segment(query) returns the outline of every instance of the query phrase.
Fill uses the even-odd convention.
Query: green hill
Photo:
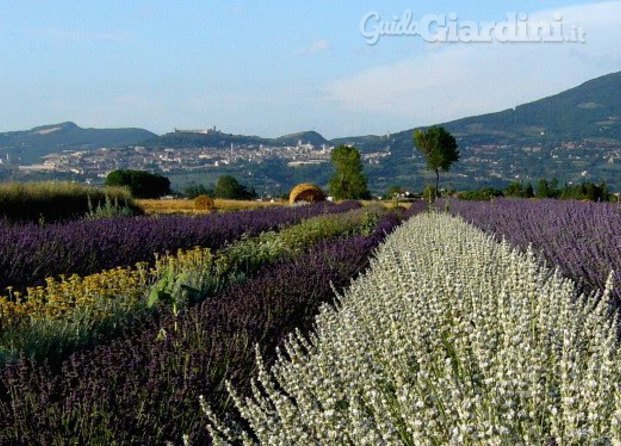
[[[184,148],[201,147],[221,147],[226,148],[232,145],[259,145],[284,146],[294,146],[301,142],[304,144],[309,143],[318,146],[330,143],[323,136],[314,131],[307,131],[295,133],[275,138],[265,138],[257,136],[235,135],[213,130],[203,132],[195,131],[183,131],[177,130],[158,137],[152,138],[144,142],[147,146],[152,147]]]
[[[279,137],[275,139],[276,143],[283,145],[295,146],[300,142],[303,144],[311,144],[317,147],[319,147],[325,144],[330,144],[330,142],[321,135],[315,131],[305,131],[291,134]]]
[[[86,149],[102,147],[120,147],[132,144],[137,144],[147,139],[152,138],[155,134],[146,130],[136,128],[102,129],[82,128],[71,122],[62,123],[36,127],[30,130],[0,133],[0,152],[7,153],[12,157],[19,157],[22,163],[36,163],[40,161],[40,157],[51,153],[69,149]]]
[[[467,138],[468,142],[492,142],[496,143],[541,141],[543,136],[547,140],[557,141],[587,139],[603,139],[621,141],[621,72],[604,76],[587,82],[579,86],[553,96],[497,113],[468,118],[446,123],[446,127],[462,138]]]
[[[459,139],[462,146],[481,144],[551,144],[567,141],[585,140],[621,143],[621,71],[594,79],[574,88],[549,97],[499,112],[470,117],[439,124],[445,127]],[[386,146],[387,138],[372,135],[334,139],[330,142],[334,144],[349,143],[357,145],[363,150],[374,150]],[[390,135],[390,146],[398,152],[411,151],[413,128]]]

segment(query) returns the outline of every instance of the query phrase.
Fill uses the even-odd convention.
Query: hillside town
[[[334,147],[325,144],[318,146],[300,141],[296,145],[282,146],[272,146],[260,144],[231,144],[229,148],[215,147],[194,147],[190,148],[148,147],[138,145],[125,147],[104,147],[86,150],[68,150],[43,156],[42,163],[31,165],[20,165],[19,170],[35,172],[66,173],[103,178],[112,170],[123,169],[154,170],[164,173],[202,171],[226,166],[259,164],[276,159],[286,162],[288,167],[294,168],[309,165],[318,165],[330,162],[331,153]],[[363,154],[363,160],[369,164],[379,164],[382,159],[392,156],[389,148],[382,151]]]

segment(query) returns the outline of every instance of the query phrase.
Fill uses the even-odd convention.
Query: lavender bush
[[[0,224],[0,291],[12,286],[18,289],[42,284],[46,277],[64,274],[77,274],[82,276],[119,266],[132,266],[138,262],[153,260],[155,253],[173,252],[198,246],[215,249],[222,247],[225,243],[237,239],[243,234],[254,235],[286,225],[297,223],[304,219],[326,213],[344,212],[361,206],[356,202],[347,202],[339,205],[322,204],[293,208],[273,208],[196,217],[175,216],[123,218],[92,221],[78,221],[48,225],[41,227],[33,224],[12,225],[5,221]]]
[[[618,336],[618,317],[611,318],[607,307],[613,282],[609,280],[599,300],[575,297],[574,283],[542,266],[540,259],[530,251],[524,254],[444,212],[414,217],[393,234],[381,248],[368,271],[356,280],[341,298],[339,308],[323,306],[317,319],[315,334],[308,338],[292,334],[272,368],[257,359],[258,378],[252,387],[252,398],[229,387],[236,404],[247,423],[242,426],[219,421],[203,403],[217,445],[621,445],[621,346]]]
[[[255,277],[181,313],[164,316],[159,320],[146,320],[123,338],[91,351],[73,355],[57,371],[48,365],[38,365],[23,360],[4,369],[2,380],[4,397],[0,405],[0,443],[24,444],[161,444],[168,440],[179,441],[186,432],[197,445],[207,440],[196,396],[200,393],[208,396],[209,404],[222,416],[226,417],[230,403],[224,388],[225,379],[232,380],[239,388],[248,390],[249,378],[254,372],[254,344],[259,343],[263,354],[269,361],[274,359],[275,348],[287,334],[297,327],[309,329],[320,305],[334,298],[332,287],[343,289],[367,264],[370,253],[400,221],[393,213],[382,219],[369,237],[352,237],[324,243],[295,259],[265,269]]]
[[[549,200],[498,199],[486,202],[451,201],[448,206],[452,214],[459,215],[467,221],[485,231],[496,235],[499,240],[503,238],[513,245],[525,250],[531,245],[536,252],[540,252],[553,267],[557,266],[564,275],[580,283],[583,291],[603,290],[610,272],[614,270],[616,283],[621,283],[621,212],[618,205],[586,202]],[[617,300],[621,297],[620,288],[613,292]]]

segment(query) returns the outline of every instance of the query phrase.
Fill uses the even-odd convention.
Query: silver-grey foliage
[[[292,335],[282,356],[269,372],[258,357],[260,371],[253,398],[235,398],[237,406],[252,428],[252,436],[235,426],[224,426],[210,414],[210,428],[216,444],[226,444],[238,438],[250,444],[287,445],[500,444],[621,444],[621,365],[615,318],[608,316],[611,280],[602,299],[575,298],[574,283],[545,268],[532,253],[522,254],[456,218],[441,214],[415,216],[386,241],[368,273],[358,279],[341,299],[338,311],[326,305],[318,318],[317,335],[308,340]]]

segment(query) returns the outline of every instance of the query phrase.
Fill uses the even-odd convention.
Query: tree
[[[106,178],[105,183],[108,186],[123,186],[128,187],[135,198],[157,198],[171,193],[170,184],[170,180],[162,175],[149,173],[145,171],[131,170],[116,170],[109,173]]]
[[[225,199],[246,200],[253,199],[257,197],[255,190],[239,183],[235,177],[228,175],[224,175],[218,178],[214,192],[215,197]]]
[[[336,199],[366,199],[370,198],[370,194],[368,190],[367,179],[363,172],[363,167],[360,153],[355,147],[351,146],[342,145],[333,150],[331,160],[335,169],[335,173],[329,181],[329,193]]]
[[[555,178],[554,177],[550,183],[544,179],[540,179],[536,191],[536,198],[558,198],[561,192],[558,188],[558,179]]]
[[[440,170],[448,173],[453,163],[458,161],[460,157],[457,143],[454,137],[442,127],[432,127],[425,131],[417,130],[414,132],[413,139],[415,147],[424,155],[428,169],[434,171],[436,175],[436,184],[435,188],[437,196],[439,196],[439,190]]]
[[[508,197],[529,198],[534,197],[534,191],[531,183],[527,183],[526,185],[520,182],[514,182],[507,186],[503,194]]]
[[[190,199],[194,199],[199,196],[203,195],[214,196],[213,186],[208,188],[202,184],[190,184],[183,189],[183,195]]]

